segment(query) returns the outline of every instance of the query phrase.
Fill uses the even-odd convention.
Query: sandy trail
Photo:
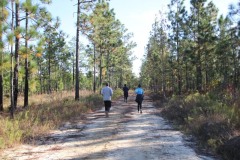
[[[149,97],[146,96],[143,104],[143,113],[141,114],[137,112],[137,106],[133,96],[131,96],[128,103],[123,102],[123,100],[119,100],[112,106],[109,118],[105,118],[104,109],[90,114],[86,114],[86,120],[80,120],[75,123],[67,123],[65,124],[57,130],[51,132],[48,137],[44,137],[34,145],[23,145],[4,151],[1,159],[26,160],[32,159],[51,160],[79,160],[77,159],[86,160],[150,160],[213,160],[214,158],[197,154],[187,143],[184,139],[182,133],[174,129],[162,118],[157,115],[158,110],[154,107],[152,102]]]

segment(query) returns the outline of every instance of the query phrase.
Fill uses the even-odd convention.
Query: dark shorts
[[[111,101],[104,101],[105,109],[105,111],[110,111],[111,105]]]
[[[128,97],[128,93],[124,93],[124,97]]]
[[[138,104],[142,104],[143,99],[143,95],[141,94],[137,94],[136,96],[136,100],[135,100]]]

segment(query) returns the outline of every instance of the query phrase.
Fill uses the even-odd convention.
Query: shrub
[[[212,106],[216,105],[215,101],[212,101],[209,97],[208,95],[203,95],[197,92],[198,93],[188,95],[185,99],[184,101],[185,103],[185,108],[190,112],[188,113],[192,115],[191,116],[199,115],[199,114],[207,116],[208,115],[213,114],[214,111],[213,110]]]
[[[122,96],[123,96],[123,93],[122,89],[118,88],[117,89],[113,91],[113,99],[116,99]]]
[[[232,129],[225,117],[220,115],[213,115],[208,117],[204,117],[202,116],[197,118],[193,121],[189,123],[189,126],[191,131],[190,132],[198,138],[202,143],[207,145],[208,147],[213,149],[214,150],[225,141],[229,139],[230,136],[231,138],[232,133]]]
[[[0,149],[2,149],[6,147],[10,147],[14,145],[15,144],[19,144],[21,142],[23,134],[24,134],[24,130],[21,129],[19,125],[19,121],[15,120],[13,120],[6,118],[8,119],[1,119],[0,122]]]
[[[233,127],[240,123],[239,121],[240,113],[237,107],[228,106],[219,101],[213,99],[207,94],[194,93],[189,95],[185,97],[179,96],[173,96],[168,102],[162,112],[162,115],[168,119],[178,123],[185,126],[186,131],[194,135],[199,139],[201,143],[208,147],[213,149],[215,151],[217,147],[222,144],[232,136],[233,132]]]
[[[93,110],[99,109],[99,108],[103,106],[100,104],[103,104],[102,96],[99,94],[93,94],[91,95],[90,95],[86,97],[83,99],[85,104],[86,104],[87,108]]]
[[[240,136],[237,136],[229,140],[218,148],[218,153],[222,155],[222,157],[226,160],[239,160],[240,158]]]
[[[168,102],[168,103],[166,107],[163,109],[162,114],[162,115],[168,119],[178,123],[180,124],[184,124],[187,117],[186,111],[184,107],[183,108],[183,103],[182,98],[175,96]]]

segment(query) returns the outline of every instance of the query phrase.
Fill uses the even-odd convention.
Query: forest
[[[188,133],[197,137],[201,141],[201,145],[209,147],[208,149],[222,153],[226,159],[238,159],[239,155],[235,157],[230,154],[238,155],[240,138],[239,136],[240,120],[240,102],[239,98],[240,80],[239,28],[240,2],[237,6],[229,5],[229,14],[225,17],[222,15],[218,16],[218,8],[211,2],[204,0],[191,0],[189,12],[184,5],[184,1],[172,0],[168,7],[167,19],[161,11],[153,24],[150,37],[146,46],[145,56],[141,70],[141,80],[145,86],[148,86],[151,91],[158,94],[160,98],[156,98],[159,100],[158,105],[164,107],[162,114],[167,118],[174,121]],[[228,153],[224,152],[228,149]]]
[[[13,110],[18,106],[17,101],[19,95],[24,95],[24,103],[23,107],[28,107],[28,96],[34,94],[51,94],[51,92],[77,90],[92,90],[96,91],[104,81],[111,81],[114,88],[121,87],[124,79],[135,79],[131,70],[132,65],[131,60],[135,57],[132,56],[131,50],[136,44],[130,41],[132,34],[127,32],[127,30],[121,22],[115,18],[113,10],[109,8],[108,4],[104,1],[96,4],[79,2],[77,24],[78,24],[76,37],[72,37],[71,41],[67,42],[67,34],[59,29],[60,23],[60,19],[51,16],[51,13],[45,8],[51,1],[41,1],[37,4],[33,4],[31,0],[23,1],[7,1],[5,0],[1,2],[1,16],[1,70],[0,87],[1,93],[0,110],[3,111],[3,100],[4,96],[9,96]],[[89,45],[79,44],[79,37],[80,31],[89,41]],[[78,93],[75,98],[79,99]]]
[[[152,26],[140,72],[140,76],[136,77],[132,71],[132,63],[135,58],[133,54],[133,49],[137,44],[131,40],[133,36],[116,17],[113,9],[109,7],[108,1],[104,0],[92,1],[77,0],[76,7],[77,14],[76,23],[76,36],[69,39],[68,35],[60,29],[61,23],[59,17],[53,17],[47,7],[52,0],[40,0],[35,3],[31,0],[0,0],[0,6],[0,115],[1,121],[18,117],[20,108],[27,112],[33,108],[37,109],[37,104],[28,102],[31,96],[52,95],[57,93],[74,92],[74,104],[83,99],[78,91],[87,90],[97,97],[86,101],[90,105],[97,99],[99,90],[104,82],[108,82],[116,90],[121,89],[124,83],[134,88],[139,83],[153,95],[158,106],[164,106],[163,113],[167,118],[178,122],[182,128],[200,137],[209,146],[215,149],[231,138],[239,137],[240,121],[240,101],[239,97],[240,81],[240,49],[239,45],[240,27],[240,4],[233,4],[229,6],[229,12],[228,16],[218,15],[219,10],[213,3],[206,0],[190,0],[190,10],[187,10],[183,0],[172,0],[168,7],[168,12],[164,14],[160,11]],[[210,136],[204,136],[206,125],[215,133]],[[79,39],[80,34],[85,36],[89,43],[85,46]],[[8,137],[7,132],[0,141]],[[8,144],[4,143],[0,148],[4,148]],[[32,114],[32,123],[36,122]],[[25,139],[32,137],[24,135]],[[23,102],[19,105],[20,97]],[[27,116],[25,112],[21,117]],[[4,132],[0,130],[0,135]]]

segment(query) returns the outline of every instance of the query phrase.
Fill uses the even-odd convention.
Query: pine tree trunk
[[[102,56],[101,47],[100,50],[100,65],[99,63],[100,70],[100,74],[99,79],[100,77],[99,81],[99,85],[102,85],[102,68],[103,70],[102,65]]]
[[[27,54],[25,60],[25,81],[24,96],[24,108],[27,108],[28,106],[28,99],[29,85],[28,78],[29,80],[29,75],[28,68],[29,70],[28,62],[29,64],[28,59],[28,38],[27,40],[28,36],[28,10],[26,10],[26,22],[25,20],[26,24],[25,29],[26,29],[25,42],[25,46]]]
[[[0,74],[0,111],[3,111],[3,74],[1,69]],[[2,66],[3,62],[3,44],[2,37],[2,33],[0,33],[0,66]],[[2,22],[0,22],[0,32],[3,30],[1,29],[2,27]]]
[[[202,71],[200,59],[200,53],[198,53],[196,67],[196,72],[197,76],[196,74],[197,83],[196,81],[197,89],[200,93],[202,90]],[[199,50],[198,52],[200,52]]]
[[[11,61],[10,59],[11,65],[10,80],[10,87],[11,85],[10,92],[11,92],[10,95],[11,106],[10,109],[10,117],[13,118],[14,118],[14,90],[13,85],[14,79],[13,81],[14,68],[13,59],[14,61],[13,49],[13,45],[11,45]],[[12,15],[11,19],[12,17],[11,24],[11,31],[14,32],[14,3],[12,0],[11,3]]]
[[[93,86],[93,90],[95,94],[96,92],[96,55],[95,51],[96,53],[95,46],[94,44],[94,73]]]
[[[49,54],[48,59],[49,57],[48,62],[48,94],[52,93],[51,92],[51,62],[50,49],[49,50]],[[51,45],[51,42],[49,42],[49,45]]]
[[[43,94],[43,82],[41,72],[40,73],[39,71],[39,75],[40,85],[40,93]],[[41,64],[39,62],[39,66],[40,72],[42,69]]]
[[[79,52],[78,54],[79,50],[79,35],[80,19],[80,0],[78,0],[77,9],[77,25],[76,40],[76,72],[75,76],[76,74],[75,81],[75,100],[78,101],[80,99],[79,94]]]
[[[0,78],[0,111],[3,111],[3,77],[1,73]]]
[[[18,92],[18,75],[19,59],[19,54],[18,56],[19,48],[19,39],[18,35],[16,35],[15,40],[15,57],[14,55],[15,63],[14,69],[13,82],[14,98],[14,108],[17,108]],[[15,3],[15,28],[18,28],[20,26],[19,17],[19,3]]]

